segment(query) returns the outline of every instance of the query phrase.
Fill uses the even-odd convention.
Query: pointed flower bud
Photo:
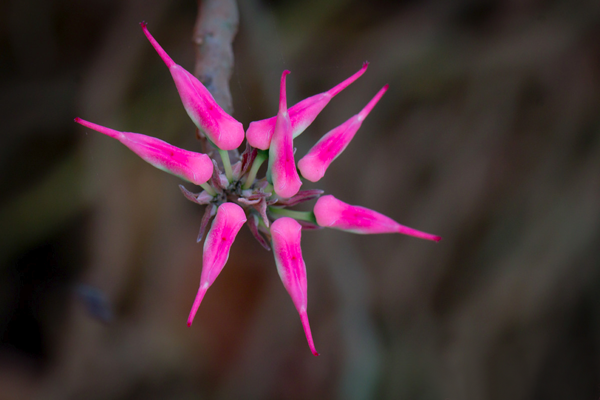
[[[207,89],[196,77],[174,62],[152,36],[146,27],[146,23],[141,23],[142,29],[150,42],[170,70],[185,109],[194,123],[220,150],[233,150],[240,146],[244,138],[244,130],[242,124],[236,120],[221,108]]]
[[[298,167],[303,177],[315,183],[322,178],[330,164],[344,151],[362,124],[363,121],[387,90],[389,86],[385,85],[365,107],[357,114],[339,126],[330,131],[322,137],[298,163]]]
[[[296,308],[300,315],[301,320],[310,349],[315,356],[319,355],[315,348],[307,315],[307,290],[306,267],[302,255],[300,244],[302,226],[295,220],[288,217],[282,217],[273,222],[271,226],[272,241],[272,245],[278,273]]]
[[[286,76],[290,73],[286,69],[283,73],[281,78],[279,111],[277,117],[275,129],[269,150],[269,157],[268,174],[270,174],[276,194],[284,198],[289,198],[295,195],[299,190],[302,184],[297,171],[294,158],[293,140],[290,120],[287,108],[286,95]]]
[[[359,206],[353,206],[343,202],[331,195],[327,195],[319,198],[314,208],[314,212],[317,222],[321,226],[362,234],[399,233],[437,242],[441,240],[441,237],[416,230],[402,225],[388,217],[375,211]]]
[[[217,213],[206,238],[203,249],[203,263],[199,289],[189,315],[187,325],[191,326],[196,313],[203,298],[207,290],[213,283],[225,265],[228,259],[231,246],[234,241],[237,234],[247,219],[243,210],[238,204],[227,202],[219,206]]]
[[[305,99],[291,107],[289,111],[292,133],[294,138],[301,134],[315,119],[332,98],[360,77],[366,71],[368,64],[366,61],[360,70],[339,84],[327,91],[310,97]],[[272,117],[267,119],[251,122],[247,130],[246,136],[249,143],[254,147],[264,150],[268,149],[275,129],[276,121],[276,117]]]
[[[213,165],[211,159],[205,154],[184,150],[167,143],[159,139],[144,135],[130,132],[121,132],[86,121],[80,118],[75,118],[75,122],[118,140],[134,152],[144,160],[157,168],[175,175],[181,178],[197,185],[203,184],[211,178],[213,171]]]

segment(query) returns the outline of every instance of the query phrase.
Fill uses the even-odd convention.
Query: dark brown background
[[[244,227],[234,245],[228,265],[208,293],[191,330],[184,326],[200,277],[202,245],[194,242],[203,210],[181,196],[176,178],[150,167],[117,142],[72,123],[75,115],[116,129],[152,135],[193,151],[200,149],[166,67],[144,37],[138,23],[147,20],[151,31],[178,64],[194,69],[192,33],[198,7],[194,1],[11,0],[0,3],[0,399],[452,399],[599,399],[600,383],[600,4],[597,0],[427,1],[342,0],[328,1],[240,1],[240,30],[234,44],[235,68],[231,83],[236,118],[244,123],[275,115],[280,72],[287,68],[289,104],[330,88],[370,61],[368,73],[334,99],[312,126],[296,140],[299,157],[323,134],[358,111],[387,82],[391,87],[345,152],[316,186],[347,202],[373,208],[405,224],[444,236],[439,244],[394,235],[360,236],[325,230],[303,233],[303,246],[309,281],[309,313],[319,357],[310,354],[295,310],[279,280],[271,254],[263,250]],[[103,291],[112,306],[113,318],[105,323],[89,313],[77,291],[83,283]]]

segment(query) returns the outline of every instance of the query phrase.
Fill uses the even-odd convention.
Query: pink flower
[[[303,259],[300,244],[302,226],[294,219],[287,217],[283,217],[273,222],[270,230],[272,237],[272,246],[278,273],[296,308],[300,316],[301,320],[309,346],[312,352],[316,356],[320,355],[315,349],[307,314],[307,290],[306,267],[305,263]]]
[[[169,144],[159,139],[135,133],[118,131],[89,122],[79,118],[75,118],[75,122],[109,136],[118,140],[146,161],[157,168],[175,175],[181,178],[197,185],[203,184],[209,180],[213,173],[213,164],[210,158],[205,154],[184,150]]]
[[[173,61],[152,36],[143,21],[141,26],[148,39],[170,70],[185,109],[196,126],[221,150],[233,150],[240,146],[244,138],[244,132],[242,124],[225,112],[216,102],[213,97],[203,84],[194,76]]]
[[[289,110],[290,121],[294,138],[301,134],[313,121],[334,96],[335,96],[361,76],[367,69],[369,63],[365,62],[360,70],[345,80],[328,91],[309,97],[294,105]],[[265,150],[269,148],[272,137],[274,133],[277,116],[258,121],[251,122],[246,133],[246,136],[249,144],[259,149]]]
[[[359,234],[399,233],[416,237],[428,240],[440,241],[441,237],[416,230],[402,225],[388,217],[375,211],[359,206],[352,206],[337,199],[332,195],[327,195],[319,198],[314,208],[314,213],[318,224],[323,227],[333,228]]]
[[[236,236],[243,225],[247,220],[243,209],[238,204],[227,202],[221,204],[218,209],[204,244],[203,253],[203,264],[200,282],[200,286],[189,315],[187,325],[191,326],[196,313],[203,298],[207,290],[213,283],[225,265],[229,257],[229,253]]]
[[[279,111],[277,115],[275,130],[271,141],[271,145],[269,149],[269,166],[267,176],[270,174],[273,185],[276,194],[284,198],[289,198],[297,194],[302,184],[298,174],[294,158],[294,153],[292,132],[291,125],[286,103],[286,77],[289,71],[284,71],[281,78]]]
[[[330,131],[321,138],[298,163],[298,167],[303,177],[313,182],[319,181],[324,175],[330,164],[343,152],[350,142],[366,117],[388,89],[388,85],[385,85],[367,105],[363,109],[360,113],[355,115],[339,126]]]
[[[317,356],[307,315],[307,286],[306,267],[300,247],[301,230],[328,227],[361,234],[388,233],[401,233],[429,240],[440,241],[440,237],[406,227],[379,213],[362,207],[349,205],[330,195],[322,196],[323,190],[313,189],[300,191],[302,182],[297,172],[299,168],[304,178],[315,182],[321,179],[329,166],[345,149],[367,116],[389,87],[384,86],[360,112],[323,136],[299,163],[297,169],[294,157],[293,139],[308,127],[329,101],[366,71],[367,63],[356,73],[330,90],[306,99],[287,109],[286,80],[289,71],[283,71],[280,83],[280,101],[277,116],[251,123],[247,133],[248,143],[244,153],[231,152],[234,159],[232,164],[228,150],[236,149],[243,142],[244,134],[242,125],[218,106],[209,92],[195,77],[174,62],[154,39],[142,23],[143,31],[170,70],[186,110],[196,125],[220,151],[221,165],[207,155],[177,148],[161,140],[135,133],[117,131],[76,118],[77,123],[119,140],[146,161],[158,168],[176,175],[204,189],[198,194],[179,185],[186,199],[207,207],[200,223],[199,242],[212,218],[212,223],[204,243],[202,268],[199,288],[187,321],[190,327],[205,295],[227,262],[232,244],[242,225],[247,222],[251,233],[265,249],[273,251],[278,272],[299,314],[310,349]],[[296,211],[288,208],[318,198],[313,211]],[[256,179],[262,163],[268,160],[267,177]]]

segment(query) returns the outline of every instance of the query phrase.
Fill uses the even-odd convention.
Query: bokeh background
[[[234,43],[235,67],[231,82],[236,118],[244,123],[276,115],[280,71],[287,68],[289,104],[332,87],[370,61],[367,73],[333,100],[296,144],[302,156],[320,136],[357,112],[387,82],[391,86],[345,152],[316,186],[345,201],[375,209],[409,226],[444,236],[439,244],[397,235],[361,236],[326,230],[305,232],[302,239],[309,284],[309,313],[319,357],[311,356],[296,312],[278,277],[271,254],[259,247],[245,227],[234,244],[228,264],[208,293],[191,329],[184,324],[199,282],[202,245],[194,243],[203,210],[180,195],[178,179],[150,167],[118,142],[73,123],[75,115],[116,129],[153,135],[189,150],[201,149],[166,68],[137,25],[145,19],[156,38],[177,62],[192,71],[195,57],[191,36],[198,9],[194,0],[3,0],[0,11],[0,399],[393,399],[444,400],[597,399],[600,395],[600,4],[597,0],[309,1],[239,0],[240,29]]]

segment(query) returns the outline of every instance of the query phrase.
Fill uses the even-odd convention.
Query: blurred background
[[[150,31],[176,62],[193,71],[195,54],[191,38],[198,7],[193,0],[3,0],[0,9],[0,399],[413,399],[417,400],[534,399],[597,399],[600,395],[600,3],[596,0],[430,0],[239,1],[240,27],[234,44],[235,64],[231,85],[236,118],[243,123],[276,115],[280,73],[288,68],[288,104],[331,88],[370,61],[366,74],[335,98],[295,144],[301,157],[319,137],[359,111],[386,82],[391,86],[345,152],[316,186],[347,202],[375,209],[406,225],[444,236],[439,244],[399,235],[360,236],[327,230],[304,232],[302,240],[308,275],[311,326],[320,358],[310,354],[297,313],[278,277],[272,257],[242,228],[225,269],[207,294],[191,329],[185,324],[200,278],[202,245],[195,242],[203,208],[186,200],[178,190],[179,179],[151,167],[116,141],[73,123],[76,116],[119,130],[153,135],[185,149],[201,150],[168,71],[142,33],[138,22],[147,20]]]

